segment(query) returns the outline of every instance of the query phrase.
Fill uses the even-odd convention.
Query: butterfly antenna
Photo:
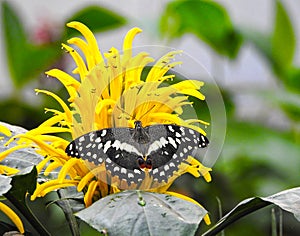
[[[150,112],[156,105],[154,105],[142,115],[139,120],[143,120],[141,119]]]

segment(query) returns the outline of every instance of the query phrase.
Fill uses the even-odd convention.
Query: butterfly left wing
[[[128,185],[141,182],[144,178],[145,173],[140,170],[136,160],[142,155],[133,144],[135,142],[131,138],[133,129],[125,128],[109,128],[96,131],[90,132],[75,139],[68,145],[65,151],[69,156],[83,159],[98,165],[105,163],[106,169],[110,172],[113,177],[116,176],[121,180],[127,181]]]

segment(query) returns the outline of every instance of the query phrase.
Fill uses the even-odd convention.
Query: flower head
[[[166,54],[156,61],[143,51],[133,56],[132,45],[134,37],[142,31],[138,28],[132,28],[125,37],[121,54],[116,48],[112,48],[106,53],[101,53],[98,47],[96,39],[90,30],[80,22],[69,22],[67,26],[76,29],[83,35],[84,39],[76,37],[72,38],[67,41],[69,45],[62,44],[63,48],[68,52],[75,61],[76,67],[73,71],[73,75],[78,75],[78,80],[74,77],[61,70],[55,69],[45,72],[48,76],[57,78],[65,87],[69,95],[68,105],[54,93],[44,90],[36,90],[37,93],[44,93],[54,98],[62,106],[62,111],[47,109],[45,110],[55,114],[38,127],[23,134],[18,135],[11,139],[8,143],[18,138],[19,148],[26,146],[34,146],[39,153],[46,157],[37,167],[40,173],[43,169],[45,175],[54,170],[59,170],[58,177],[38,186],[32,198],[42,196],[55,189],[70,186],[77,186],[78,191],[84,191],[86,205],[90,205],[94,200],[124,189],[145,189],[158,192],[166,192],[175,179],[185,173],[190,173],[196,177],[203,176],[206,181],[210,181],[210,168],[204,167],[198,160],[191,156],[187,157],[184,162],[178,163],[178,168],[166,180],[159,182],[146,175],[140,184],[131,185],[116,176],[109,176],[105,163],[95,165],[80,158],[73,158],[67,155],[65,151],[69,141],[51,134],[64,132],[70,134],[72,139],[76,139],[90,132],[106,129],[123,127],[134,128],[137,120],[141,122],[143,127],[150,126],[154,124],[173,124],[193,130],[205,136],[206,132],[194,123],[207,124],[206,122],[196,119],[185,119],[181,118],[184,106],[193,104],[188,100],[189,95],[204,101],[204,96],[199,90],[203,86],[203,82],[195,80],[186,80],[176,83],[167,83],[176,76],[167,72],[180,63],[173,58],[182,51],[172,51]],[[144,68],[151,63],[150,71],[144,76]],[[84,57],[81,57],[75,46],[83,53]],[[10,151],[0,155],[3,159]]]

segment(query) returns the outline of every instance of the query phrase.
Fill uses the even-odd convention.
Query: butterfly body
[[[186,127],[170,124],[160,124],[143,127],[140,121],[135,121],[135,128],[119,127],[121,128],[109,128],[91,132],[84,135],[72,141],[66,148],[66,153],[70,156],[83,159],[98,165],[105,163],[106,169],[110,172],[112,176],[117,176],[119,179],[127,181],[129,186],[131,183],[140,184],[145,177],[145,172],[149,173],[153,180],[160,182],[167,182],[168,178],[173,176],[174,172],[178,170],[180,164],[186,160],[188,156],[192,154],[195,149],[206,147],[209,143],[207,138],[202,134],[192,129]]]

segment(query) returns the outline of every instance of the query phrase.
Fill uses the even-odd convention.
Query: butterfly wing
[[[110,172],[112,176],[117,176],[120,180],[124,179],[129,183],[140,183],[144,178],[145,173],[138,168],[137,158],[142,155],[137,149],[134,141],[131,137],[134,129],[124,128],[109,128],[96,131],[94,131],[81,136],[70,143],[65,150],[68,156],[83,159],[98,165],[105,163],[106,169]]]
[[[147,158],[150,158],[152,162],[152,170],[149,174],[153,176],[153,179],[159,182],[163,181],[167,182],[168,178],[169,178],[175,174],[173,173],[179,169],[179,165],[187,159],[196,149],[201,148],[205,148],[209,142],[207,138],[202,134],[192,129],[186,127],[168,124],[169,125],[155,125],[147,127],[149,135],[151,139],[147,154]]]

